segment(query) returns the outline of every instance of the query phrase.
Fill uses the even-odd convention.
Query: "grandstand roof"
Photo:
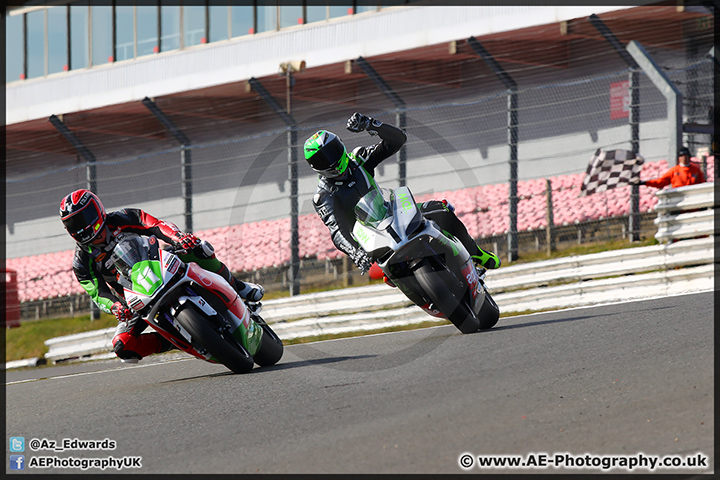
[[[236,81],[155,96],[156,104],[194,141],[221,136],[226,131],[251,131],[269,111],[269,106],[247,84],[247,78]],[[519,29],[486,33],[477,37],[489,52],[507,69],[519,65],[533,65],[558,71],[566,68],[570,50],[576,41],[607,42],[589,21],[587,16]],[[464,81],[466,69],[485,69],[488,77],[493,78],[490,69],[478,59],[464,38],[365,57],[382,77],[391,85],[431,85],[450,90]],[[96,108],[68,107],[68,112],[54,111],[84,143],[93,145],[98,149],[112,149],[121,139],[124,146],[142,150],[146,144],[157,148],[158,142],[173,146],[177,143],[141,102],[134,100]],[[674,2],[663,5],[644,6],[606,12],[599,15],[622,43],[635,40],[648,47],[682,49],[698,18],[708,16],[707,12],[678,8]],[[319,109],[328,104],[346,104],[352,109],[368,76],[352,61],[357,56],[325,64],[308,62],[306,70],[295,74],[292,96],[293,108],[306,104],[316,105]],[[36,153],[75,157],[75,150],[44,116],[39,118],[7,124],[6,143],[8,175],[23,170],[22,158]],[[286,79],[276,73],[256,77],[283,107],[286,100]],[[218,122],[197,122],[198,119],[218,120]]]

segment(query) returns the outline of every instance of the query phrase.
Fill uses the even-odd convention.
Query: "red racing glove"
[[[119,322],[125,322],[129,321],[132,317],[133,313],[127,306],[122,303],[118,301],[113,304],[110,310],[116,317]]]
[[[201,241],[196,237],[192,234],[188,234],[179,232],[176,241],[183,249],[187,250],[191,250],[199,245],[200,245]]]

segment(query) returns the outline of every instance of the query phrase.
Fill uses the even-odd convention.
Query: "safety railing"
[[[657,195],[659,200],[656,209],[658,215],[655,220],[658,230],[655,236],[658,241],[667,243],[677,240],[716,234],[714,219],[716,205],[714,196],[715,182],[707,182],[700,184],[657,191]]]

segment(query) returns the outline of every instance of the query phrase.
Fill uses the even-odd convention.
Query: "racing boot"
[[[501,261],[498,256],[490,252],[487,252],[478,247],[477,246],[478,253],[472,256],[473,263],[477,266],[483,267],[485,269],[496,269],[500,267]]]
[[[231,277],[231,285],[244,301],[257,302],[263,298],[264,294],[264,289],[261,285],[248,282],[244,282],[239,280],[234,277]]]
[[[500,259],[494,254],[483,250],[478,247],[479,255],[472,255],[472,260],[480,280],[483,284],[485,279],[486,269],[495,269],[499,267],[501,263]]]

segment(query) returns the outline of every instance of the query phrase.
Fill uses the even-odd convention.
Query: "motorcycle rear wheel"
[[[433,257],[427,257],[419,262],[415,269],[415,277],[436,308],[446,316],[461,332],[466,334],[476,332],[480,326],[480,322],[465,301],[462,294],[458,292],[460,283],[447,269],[443,264]]]
[[[245,349],[234,341],[231,343],[224,338],[204,317],[197,309],[194,305],[190,304],[181,310],[176,315],[176,319],[190,334],[193,339],[197,342],[222,364],[235,373],[246,373],[253,369],[254,363],[253,359]]]
[[[254,356],[254,361],[260,366],[271,366],[276,364],[281,358],[284,352],[284,347],[282,342],[272,329],[268,326],[262,318],[256,315],[254,319],[262,327],[263,331],[261,346]]]

